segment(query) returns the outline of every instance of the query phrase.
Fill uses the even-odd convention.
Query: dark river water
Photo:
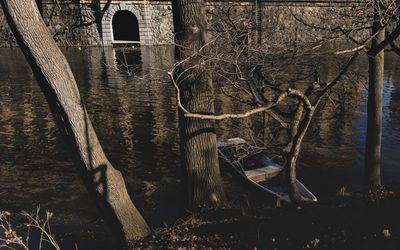
[[[171,66],[174,53],[171,47],[143,47],[125,54],[120,50],[94,48],[81,50],[75,49],[63,50],[70,63],[98,136],[109,159],[124,175],[129,192],[134,198],[135,203],[153,227],[173,223],[181,200],[176,103],[174,90],[166,78],[165,70]],[[77,241],[80,249],[90,248],[89,239],[100,241],[103,248],[111,248],[110,236],[87,193],[74,167],[69,153],[58,133],[44,98],[24,58],[18,49],[0,49],[0,209],[18,212],[22,210],[33,211],[39,204],[42,210],[52,210],[55,214],[54,223],[61,242]],[[334,194],[342,185],[359,186],[363,181],[364,147],[366,127],[366,88],[356,91],[352,91],[336,100],[328,100],[325,106],[329,111],[319,112],[305,140],[300,161],[299,174],[306,185],[322,200]],[[386,58],[385,72],[382,165],[382,179],[384,184],[400,183],[400,60],[389,54]],[[239,136],[248,137],[257,133],[257,127],[247,119],[236,124],[236,129],[231,129],[225,124],[218,134],[222,137]]]

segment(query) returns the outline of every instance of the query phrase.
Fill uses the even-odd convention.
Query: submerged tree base
[[[396,220],[400,206],[400,191],[393,192],[386,189],[381,189],[376,192],[369,192],[347,193],[330,200],[321,201],[318,205],[300,208],[292,208],[268,209],[262,206],[253,207],[245,209],[238,207],[227,208],[209,211],[204,211],[190,217],[173,227],[169,227],[156,230],[154,235],[143,240],[132,243],[132,249],[144,249],[165,248],[176,249],[180,248],[193,249],[205,248],[222,249],[304,249],[312,248],[325,249],[396,249],[400,244],[400,225]]]

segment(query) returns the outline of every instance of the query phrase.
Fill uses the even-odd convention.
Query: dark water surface
[[[346,95],[327,102],[325,108],[319,112],[312,127],[307,136],[303,149],[303,160],[304,168],[303,177],[309,181],[310,185],[317,187],[316,192],[321,194],[323,199],[325,194],[333,192],[344,185],[349,186],[360,187],[364,180],[364,159],[366,131],[367,127],[366,121],[367,117],[367,90],[368,82],[365,77],[367,68],[366,57],[356,64],[357,69],[361,75],[357,80],[361,81],[361,88],[357,91],[349,91]],[[382,183],[386,185],[400,185],[400,179],[400,132],[400,59],[394,54],[386,53],[385,60],[383,99],[382,144]]]
[[[152,226],[173,222],[181,198],[180,193],[178,138],[174,90],[167,81],[164,70],[170,66],[174,55],[172,47],[143,47],[137,50],[124,53],[120,50],[94,48],[82,50],[70,49],[64,51],[71,65],[94,126],[103,147],[111,162],[124,174],[128,189],[138,207]],[[0,209],[16,211],[35,209],[38,205],[55,213],[54,221],[62,239],[78,240],[80,250],[91,246],[84,240],[93,238],[104,243],[101,247],[110,248],[109,232],[105,228],[73,165],[69,154],[58,133],[44,98],[24,58],[18,49],[0,49]],[[322,199],[332,194],[342,185],[357,186],[362,183],[362,172],[366,123],[366,90],[362,89],[337,100],[327,101],[330,112],[319,112],[303,146],[300,174],[304,183]],[[400,182],[400,61],[393,56],[386,56],[384,100],[382,181],[387,184]],[[241,130],[221,130],[220,135],[226,137],[238,135],[248,137],[255,125],[244,121],[239,123]],[[165,81],[149,79],[157,76]]]

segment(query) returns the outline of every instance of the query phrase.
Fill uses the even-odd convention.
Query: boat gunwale
[[[240,163],[230,161],[228,157],[222,152],[222,148],[241,144],[245,144],[251,147],[255,147],[240,137],[234,137],[236,138],[227,139],[218,141],[217,145],[217,149],[219,154],[221,158],[226,164],[230,165],[232,170],[233,170],[248,182],[258,189],[262,191],[266,192],[274,196],[279,199],[288,203],[292,203],[291,198],[290,200],[289,194],[284,196],[283,196],[278,193],[273,191],[251,179],[247,176],[243,167],[244,166],[240,166]],[[299,190],[304,197],[308,199],[312,202],[317,202],[318,200],[316,196],[308,189],[307,189],[303,183],[296,179],[296,184]],[[276,165],[281,167],[280,172],[284,170],[283,166],[272,161],[267,155],[262,152],[258,152],[254,154],[262,154],[268,159]],[[241,159],[242,160],[252,155],[249,155]],[[268,180],[265,181],[268,182]]]

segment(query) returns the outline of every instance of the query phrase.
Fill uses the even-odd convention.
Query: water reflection
[[[124,52],[127,63],[135,62],[135,78],[120,67],[118,58],[122,55],[120,50],[94,48],[83,51],[71,49],[63,51],[70,63],[88,111],[103,147],[111,162],[124,173],[130,193],[151,224],[161,223],[165,213],[159,211],[159,216],[150,216],[165,207],[177,207],[176,196],[166,190],[176,189],[180,181],[176,178],[178,170],[177,132],[174,91],[165,80],[165,68],[169,66],[173,56],[173,47],[158,47]],[[56,128],[44,98],[19,50],[5,49],[0,51],[1,56],[0,67],[0,98],[1,106],[0,129],[0,149],[2,153],[0,157],[0,208],[16,210],[35,208],[38,204],[57,213],[57,218],[68,225],[79,222],[81,228],[98,221],[96,209],[91,202],[71,161],[70,156]],[[159,77],[152,77],[152,81],[142,77],[152,74]],[[157,202],[162,199],[167,205]]]
[[[352,69],[351,77],[347,77],[343,83],[337,86],[331,94],[320,107],[306,136],[303,145],[299,161],[300,168],[299,175],[308,186],[318,194],[322,200],[326,197],[333,194],[343,185],[359,188],[362,184],[364,176],[363,170],[364,166],[364,160],[366,124],[366,86],[368,85],[367,72],[368,67],[366,57],[362,57],[356,63]],[[400,172],[397,167],[400,157],[396,152],[399,148],[399,118],[397,110],[400,104],[399,95],[400,86],[399,71],[399,60],[396,55],[387,53],[384,79],[384,113],[383,122],[382,173],[383,183],[399,182]],[[262,117],[258,117],[256,121],[250,122],[246,120],[238,121],[226,121],[220,122],[221,130],[220,134],[224,137],[235,136],[239,135],[249,140],[261,138]],[[332,80],[341,68],[337,66],[348,61],[347,57],[343,57],[339,63],[329,58],[309,58],[310,63],[318,65],[321,82]],[[221,103],[217,103],[217,108],[223,112],[239,112],[243,110],[235,106],[235,104],[221,97]],[[271,150],[270,155],[275,156],[275,151]],[[282,136],[274,136],[282,141]]]
[[[142,47],[134,50],[92,48],[83,50],[68,49],[64,51],[71,65],[95,129],[107,155],[112,163],[123,172],[130,193],[150,224],[159,224],[169,219],[179,205],[179,169],[177,121],[174,90],[167,80],[164,70],[173,64],[174,53],[172,47]],[[70,156],[60,137],[43,96],[34,79],[28,66],[18,49],[0,49],[0,152],[0,208],[13,210],[30,209],[38,205],[56,212],[57,218],[65,231],[88,230],[94,225],[102,225],[81,181],[72,164]],[[318,113],[305,141],[302,153],[300,175],[311,189],[320,195],[330,195],[342,184],[359,184],[362,179],[363,157],[366,125],[365,88],[356,88],[351,82],[338,88],[334,95],[326,101],[323,110]],[[399,152],[400,120],[400,62],[394,55],[387,55],[386,61],[384,99],[383,162],[382,174],[384,183],[400,180],[400,172],[397,168],[400,158]],[[219,137],[242,136],[247,139],[260,138],[262,121],[259,117],[255,119],[231,120],[220,122]],[[223,112],[240,111],[245,108],[221,95],[216,107]],[[333,65],[321,66],[322,77],[334,77]],[[357,66],[361,75],[365,73],[365,59]],[[360,76],[359,81],[367,81]]]
[[[399,115],[400,107],[400,61],[397,55],[391,53],[386,59],[385,76],[386,74],[385,86],[383,100],[384,104],[383,115],[383,145],[382,152],[384,177],[387,181],[399,183],[399,169],[398,169],[400,158],[398,154],[400,138],[400,113]]]
[[[367,107],[366,106],[367,95],[366,90],[362,85],[367,86],[368,84],[366,77],[367,71],[366,59],[364,57],[356,66],[362,80],[361,89],[355,90],[344,89],[343,92],[348,94],[344,95],[339,95],[338,102],[328,103],[326,115],[322,113],[318,116],[316,122],[313,126],[313,133],[309,133],[304,155],[303,162],[307,167],[303,176],[311,183],[319,188],[322,192],[329,190],[330,193],[342,185],[353,185],[358,186],[362,185],[364,173],[364,148],[366,132]],[[397,168],[400,157],[396,152],[399,148],[399,117],[394,109],[400,104],[398,97],[400,93],[399,60],[397,56],[390,53],[386,53],[384,78],[383,109],[382,167],[382,180],[384,184],[389,184],[394,182],[399,183],[400,173]],[[328,185],[322,186],[317,183],[323,180]],[[308,178],[309,175],[318,176],[318,178]],[[349,84],[343,86],[343,88],[349,88]]]

